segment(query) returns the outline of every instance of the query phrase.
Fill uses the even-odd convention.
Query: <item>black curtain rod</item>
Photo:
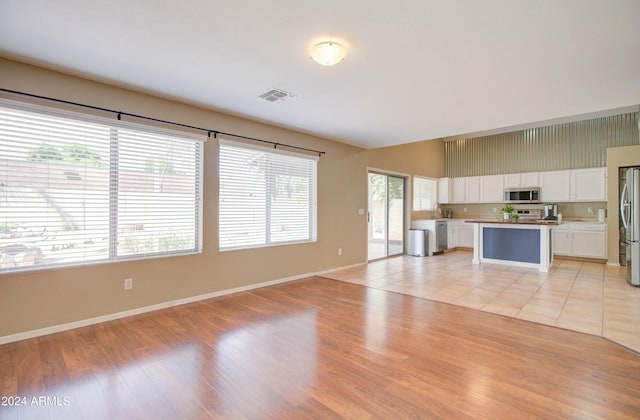
[[[220,134],[232,137],[253,141],[270,144],[275,148],[279,147],[284,147],[316,153],[321,157],[326,152],[276,142],[260,139],[209,129],[150,117],[89,105],[65,100],[38,95],[2,88],[0,88],[0,91],[9,93],[66,104],[115,114],[120,121],[122,116],[126,116],[141,119],[157,122],[170,125],[202,131],[206,132],[209,138],[213,132],[215,139]]]

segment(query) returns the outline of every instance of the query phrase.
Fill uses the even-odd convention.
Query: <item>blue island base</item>
[[[483,257],[493,259],[524,262],[538,264],[540,263],[540,234],[538,230],[526,229],[508,229],[485,227],[483,230]]]

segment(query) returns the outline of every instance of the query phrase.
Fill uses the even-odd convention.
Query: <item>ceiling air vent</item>
[[[291,93],[278,89],[274,88],[258,96],[270,102],[284,101],[286,98],[295,97],[295,95]]]

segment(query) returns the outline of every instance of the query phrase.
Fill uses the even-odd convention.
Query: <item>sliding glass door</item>
[[[373,260],[404,253],[404,214],[405,178],[370,172],[368,176],[369,203],[368,207],[368,259]]]

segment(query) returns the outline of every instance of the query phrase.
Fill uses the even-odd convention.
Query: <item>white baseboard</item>
[[[230,294],[247,291],[292,281],[314,276],[320,275],[334,271],[345,269],[362,265],[367,263],[361,263],[357,264],[335,268],[318,272],[299,275],[233,288],[190,297],[134,309],[82,320],[14,334],[0,337],[0,345],[59,332],[96,324],[167,308],[186,304]]]

